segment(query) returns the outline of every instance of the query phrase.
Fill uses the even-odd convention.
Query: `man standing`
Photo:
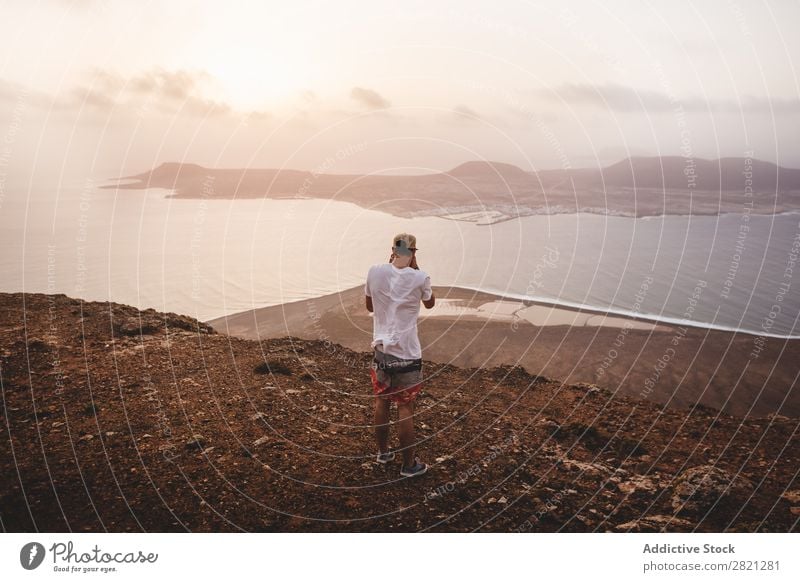
[[[396,454],[388,449],[390,406],[393,401],[398,407],[400,445],[403,457],[400,475],[408,477],[423,475],[427,470],[428,466],[413,455],[415,439],[413,421],[415,399],[422,387],[422,360],[417,328],[420,300],[428,310],[436,304],[429,275],[418,267],[416,260],[416,236],[402,232],[393,238],[389,263],[374,265],[370,268],[365,286],[366,309],[374,314],[373,341],[373,361],[370,372],[375,398],[374,422],[378,449],[377,461],[384,464],[393,460]]]

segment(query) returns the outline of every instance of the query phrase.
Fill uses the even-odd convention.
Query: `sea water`
[[[294,199],[221,200],[169,198],[169,190],[101,190],[93,182],[65,186],[9,189],[0,202],[0,291],[61,293],[89,300],[111,301],[187,314],[205,320],[248,309],[306,299],[362,285],[369,266],[389,259],[392,236],[403,231],[417,235],[419,266],[430,274],[433,285],[454,285],[498,293],[513,298],[590,308],[691,325],[785,337],[800,337],[800,268],[796,263],[800,242],[800,214],[756,215],[746,211],[716,216],[669,216],[638,219],[585,213],[526,217],[488,225],[431,217],[401,218],[336,200]]]

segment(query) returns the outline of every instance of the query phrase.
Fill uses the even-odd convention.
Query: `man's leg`
[[[415,438],[413,420],[415,399],[404,404],[398,402],[399,432],[400,445],[402,450],[404,467],[410,467],[414,465],[414,446]]]
[[[378,444],[379,452],[384,453],[388,452],[389,423],[390,417],[390,400],[379,397],[375,397],[374,422],[376,439]]]

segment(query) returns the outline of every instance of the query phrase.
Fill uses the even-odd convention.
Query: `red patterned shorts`
[[[373,361],[370,371],[374,395],[401,404],[412,403],[422,388],[423,375],[421,370],[397,373],[388,373],[382,369]],[[401,359],[386,353],[374,347],[374,357],[382,361],[396,361]]]

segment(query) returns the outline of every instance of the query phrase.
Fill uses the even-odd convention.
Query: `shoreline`
[[[699,175],[708,178],[687,183],[684,160],[666,157],[625,158],[606,167],[528,172],[512,164],[487,161],[467,161],[449,170],[423,174],[400,175],[382,174],[329,174],[289,168],[210,168],[191,163],[167,162],[142,173],[108,179],[117,183],[101,186],[119,191],[164,186],[172,189],[174,198],[212,198],[243,199],[302,196],[320,199],[347,201],[367,209],[376,209],[390,215],[402,217],[445,215],[451,218],[486,225],[526,215],[586,212],[604,215],[660,216],[669,214],[699,216],[741,211],[739,172],[743,164],[754,162],[748,158],[729,158],[713,160],[697,160],[703,168]],[[789,169],[756,160],[760,165],[760,179],[751,186],[758,202],[750,210],[750,214],[771,214],[800,208],[800,170]],[[211,178],[214,182],[213,192],[209,193],[204,185]]]
[[[537,318],[533,325],[541,326],[602,327],[625,328],[625,321],[636,322],[633,326],[642,329],[653,329],[659,331],[669,331],[675,328],[689,328],[722,332],[787,341],[792,340],[800,340],[800,336],[788,336],[735,328],[670,317],[660,317],[652,314],[628,312],[620,309],[597,307],[553,300],[522,298],[521,294],[505,293],[468,286],[434,286],[434,294],[439,290],[451,301],[461,301],[458,297],[449,297],[452,293],[460,297],[471,293],[478,293],[495,298],[495,302],[515,303],[520,305],[520,311],[538,307],[538,312],[525,314]],[[320,302],[326,305],[331,299],[344,295],[349,296],[364,288],[360,285],[351,288],[310,298],[299,299],[278,304],[244,310],[208,319],[203,321],[212,325],[216,322],[263,310],[276,310],[281,307],[312,302]],[[498,314],[485,311],[479,313],[472,307],[459,313],[458,318],[475,318],[498,321],[505,321],[503,317]],[[435,312],[439,304],[430,312],[421,308],[420,318],[435,317],[439,318],[456,317],[453,313]],[[606,321],[586,323],[593,317],[601,317]],[[574,314],[586,315],[586,318],[569,317]],[[530,317],[518,317],[530,321]],[[554,322],[546,322],[554,317]]]
[[[699,208],[691,212],[671,212],[664,208],[634,211],[608,207],[569,207],[555,204],[543,207],[539,206],[534,207],[522,205],[516,207],[520,212],[516,214],[508,214],[496,209],[496,205],[486,204],[468,208],[461,206],[448,207],[443,206],[432,209],[422,209],[407,211],[400,209],[377,210],[399,218],[436,218],[473,224],[477,226],[490,226],[513,220],[531,217],[583,214],[616,218],[643,219],[654,219],[670,217],[723,217],[729,215],[741,215],[741,211],[723,208]],[[134,182],[122,184],[118,183],[98,185],[99,190],[136,190],[143,191],[157,189],[166,191],[164,198],[174,200],[208,200],[208,197],[190,192],[182,192],[179,188],[152,184],[139,180]],[[262,199],[279,200],[332,200],[324,196],[302,195],[288,193],[251,195],[236,193],[231,195],[216,195],[210,200],[258,200]],[[764,217],[800,214],[800,208],[784,208],[777,210],[767,207],[753,207],[750,214]],[[476,214],[497,211],[503,214],[487,221],[456,217],[462,214]],[[358,200],[335,200],[339,202],[345,202],[370,209]]]
[[[775,413],[800,417],[800,392],[796,391],[796,362],[800,360],[800,340],[794,339],[759,338],[750,334],[653,322],[646,319],[533,302],[508,301],[508,296],[457,287],[433,286],[437,305],[429,312],[422,308],[417,326],[424,361],[479,370],[504,365],[519,365],[531,374],[570,384],[587,384],[644,401],[657,402],[668,408],[708,406],[742,417]],[[335,352],[336,344],[358,352],[371,352],[373,317],[366,309],[362,286],[325,296],[245,311],[207,321],[217,332],[244,339],[267,341],[288,336],[300,339],[322,341]]]
[[[635,313],[613,308],[603,308],[566,302],[550,301],[542,299],[533,300],[520,298],[517,294],[500,295],[493,291],[465,286],[457,288],[492,294],[496,294],[506,300],[512,301],[527,302],[533,305],[582,313],[586,312],[599,316],[628,319],[658,326],[691,328],[722,332],[781,340],[800,340],[800,336],[789,336],[736,328],[702,322],[671,317],[660,317],[655,315],[643,313]],[[618,327],[614,324],[609,327]]]
[[[543,300],[520,299],[511,295],[464,286],[432,286],[437,302],[432,310],[420,309],[419,321],[431,318],[442,320],[484,320],[491,323],[516,321],[516,325],[528,323],[537,327],[606,327],[618,329],[626,327],[625,321],[634,323],[630,328],[649,329],[656,331],[672,331],[674,324],[649,319],[645,317],[589,307],[547,302]],[[363,303],[363,286],[359,285],[342,291],[305,299],[300,299],[279,304],[249,309],[203,321],[216,328],[233,323],[242,333],[241,325],[246,327],[252,316],[254,322],[281,312],[285,323],[292,325],[301,311],[313,318],[310,313],[352,303],[357,296]],[[481,305],[500,304],[491,306],[501,309],[513,306],[520,306],[511,313],[505,314],[478,309]],[[587,325],[585,320],[598,317],[603,318],[605,322],[595,322]],[[449,309],[453,302],[470,303]],[[575,323],[579,315],[585,316],[579,323]],[[515,313],[533,310],[523,316]],[[472,305],[480,300],[479,305]]]

